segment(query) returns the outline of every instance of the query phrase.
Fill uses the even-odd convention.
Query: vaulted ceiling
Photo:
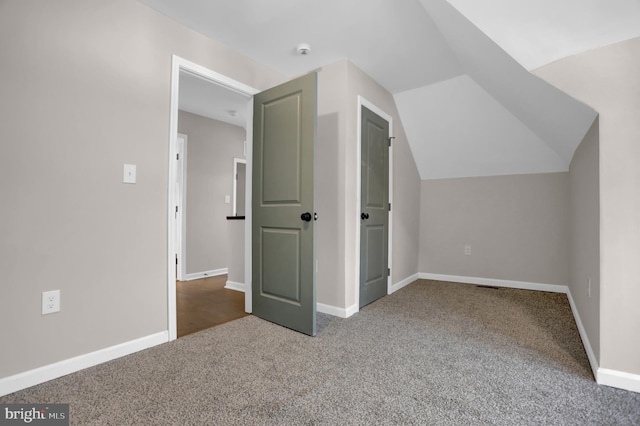
[[[422,179],[563,171],[567,170],[574,151],[597,114],[592,109],[572,99],[531,74],[530,70],[566,56],[627,39],[640,36],[640,0],[483,0],[338,0],[233,0],[138,0],[166,15],[290,77],[295,77],[347,57],[393,94]],[[308,43],[312,48],[310,55],[302,56],[295,51],[298,43]]]

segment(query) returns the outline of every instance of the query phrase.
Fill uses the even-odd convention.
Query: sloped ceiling
[[[459,177],[567,171],[574,152],[589,128],[596,115],[594,110],[576,101],[527,71],[447,2],[443,0],[421,0],[461,64],[467,76],[482,90],[486,92],[484,99],[476,98],[477,108],[466,115],[459,124],[468,130],[458,143],[461,147],[458,156],[458,162],[472,161],[483,166],[472,168],[449,168],[457,170],[449,176],[431,171],[440,168],[447,151],[445,143],[435,144],[430,141],[432,119],[446,120],[444,109],[434,117],[415,117],[415,123],[407,123],[409,140],[422,179],[448,177]],[[425,98],[419,99],[401,93],[395,95],[398,108],[406,113],[414,109],[422,110],[422,103],[430,101]],[[490,100],[496,100],[509,114],[488,115],[496,110]],[[480,120],[498,128],[487,135],[484,127],[472,125]],[[516,132],[522,135],[533,134],[538,138],[515,139]],[[415,155],[420,150],[424,150],[423,145],[430,145],[429,154]],[[454,96],[453,85],[448,96]],[[526,159],[517,154],[526,154]]]
[[[495,42],[525,68],[531,70],[559,59],[593,49],[640,36],[640,0],[550,0],[520,1],[508,0],[448,0],[454,7]]]
[[[485,176],[489,175],[552,172],[564,169],[567,163],[540,138],[499,102],[466,74],[446,81],[397,94],[396,102],[422,179],[446,178],[466,176]]]
[[[639,0],[569,0],[561,2],[550,0],[525,1],[502,0],[348,0],[271,0],[267,2],[252,0],[138,0],[197,30],[290,77],[295,77],[346,57],[393,93],[422,179],[562,171],[567,170],[574,151],[596,115],[595,111],[570,98],[531,74],[527,70],[563,56],[640,35]],[[310,43],[311,55],[299,56],[294,49],[298,43]]]

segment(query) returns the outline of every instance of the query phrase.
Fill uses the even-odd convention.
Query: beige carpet
[[[70,403],[71,424],[94,425],[232,425],[294,425],[389,424],[443,425],[489,424],[508,425],[545,424],[580,425],[640,425],[640,395],[595,384],[565,295],[509,289],[493,289],[453,283],[419,281],[372,304],[346,320],[319,314],[320,331],[314,339],[250,316],[1,398],[0,402]]]

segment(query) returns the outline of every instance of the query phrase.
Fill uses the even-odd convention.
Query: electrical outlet
[[[591,298],[591,278],[589,278],[587,279],[588,289],[588,298]]]
[[[464,246],[464,254],[468,256],[472,255],[471,254],[471,246],[467,244],[467,245]]]
[[[47,291],[42,293],[42,315],[54,313],[60,311],[60,290],[55,290],[53,291]]]

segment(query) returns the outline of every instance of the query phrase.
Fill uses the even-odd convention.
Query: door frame
[[[234,158],[233,175],[234,173],[233,184],[233,198],[232,215],[237,217],[237,192],[238,186],[237,188],[238,176],[237,178],[238,170],[238,164],[245,164],[245,192],[247,187],[246,178],[247,174],[246,167],[246,163],[247,163],[246,159]],[[246,212],[246,204],[245,206],[245,214]]]
[[[362,107],[365,107],[379,116],[389,123],[389,133],[388,137],[393,137],[394,132],[393,127],[393,120],[392,116],[362,96],[358,95],[357,104],[357,132],[356,155],[356,211],[353,215],[353,223],[356,231],[355,270],[355,282],[354,288],[355,300],[350,313],[354,313],[359,311],[360,291],[360,257],[361,253],[360,240],[361,235],[360,228],[360,219],[359,215],[362,197],[361,166],[362,153],[361,146]],[[394,144],[392,143],[389,149],[389,175],[388,190],[389,202],[392,206],[388,220],[388,266],[390,269],[392,265],[393,203],[393,154]],[[387,294],[391,294],[392,286],[391,274],[387,278]]]
[[[247,174],[245,225],[245,311],[250,313],[252,309],[251,302],[251,183],[252,138],[253,132],[253,95],[257,94],[259,90],[173,54],[172,58],[169,142],[168,175],[167,230],[167,309],[168,313],[167,324],[169,341],[177,339],[176,277],[175,258],[176,248],[177,222],[175,216],[176,197],[175,195],[176,173],[173,161],[177,154],[179,83],[180,72],[186,72],[213,83],[247,96],[246,150]]]
[[[187,166],[187,155],[188,135],[178,133],[177,137],[176,152],[180,155],[179,160],[181,163],[180,171],[182,176],[180,178],[178,199],[174,200],[177,207],[176,220],[176,250],[178,262],[177,273],[177,280],[184,281],[186,276],[186,198],[187,176],[186,170]],[[181,147],[179,141],[181,138],[184,141]]]

